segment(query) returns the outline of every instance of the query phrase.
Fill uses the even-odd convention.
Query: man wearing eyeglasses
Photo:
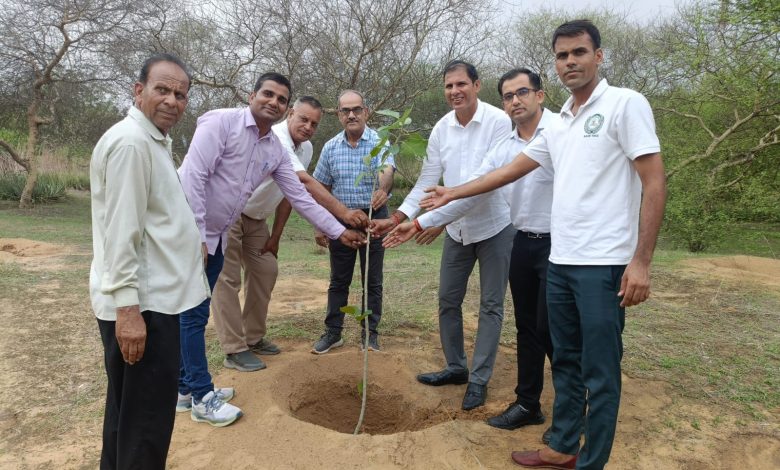
[[[553,173],[551,169],[539,168],[530,175],[500,189],[510,207],[511,222],[517,230],[513,242],[509,279],[515,311],[515,321],[517,332],[517,384],[515,391],[517,398],[503,413],[487,420],[488,424],[494,427],[511,430],[524,426],[543,423],[545,418],[541,411],[540,398],[543,387],[545,355],[552,358],[552,346],[549,333],[546,303],[546,279],[548,259],[550,251],[550,219],[553,191]],[[526,68],[516,68],[507,72],[499,79],[498,86],[504,109],[516,127],[496,145],[471,179],[484,175],[510,162],[540,132],[557,121],[559,116],[542,107],[545,97],[539,75]],[[455,201],[443,207],[422,215],[416,220],[422,228],[443,226],[471,213],[489,193],[477,197]],[[417,230],[414,224],[402,224],[385,242],[385,247],[394,247],[411,238]]]
[[[440,268],[439,309],[440,338],[446,361],[445,370],[417,375],[417,381],[427,385],[468,384],[461,409],[470,410],[484,405],[487,394],[487,384],[492,374],[503,320],[503,309],[514,229],[511,225],[508,203],[496,192],[482,200],[471,213],[447,226]],[[453,109],[435,125],[430,135],[426,159],[416,184],[390,222],[375,224],[379,233],[387,232],[405,219],[415,217],[420,211],[419,204],[426,188],[437,184],[440,178],[455,185],[463,183],[479,168],[488,153],[511,132],[511,120],[504,112],[478,99],[481,83],[474,65],[461,61],[453,61],[446,65],[443,73],[445,98]],[[468,368],[464,344],[462,303],[466,292],[468,279],[477,261],[480,266],[480,309],[471,373]],[[416,238],[418,244],[429,244],[444,230],[442,225],[423,230]]]
[[[389,216],[386,205],[393,184],[394,162],[392,156],[388,157],[383,168],[381,164],[382,154],[374,156],[369,167],[364,161],[380,138],[375,130],[367,127],[368,112],[363,95],[353,89],[341,92],[337,102],[339,119],[344,129],[324,145],[313,176],[333,193],[335,197],[349,209],[359,209],[366,213],[373,209],[371,219],[385,219]],[[312,353],[323,354],[343,345],[342,334],[344,315],[339,309],[347,305],[356,257],[356,251],[337,240],[328,241],[318,236],[318,243],[329,248],[331,272],[324,334],[313,346]],[[379,351],[378,328],[382,313],[383,269],[384,249],[379,238],[370,241],[368,248],[370,254],[367,281],[368,298],[367,307],[371,312],[369,319],[368,346],[369,350]],[[366,247],[359,249],[361,272],[366,261]],[[350,221],[342,221],[350,228]],[[361,331],[364,339],[367,332]],[[362,339],[361,348],[366,343]]]

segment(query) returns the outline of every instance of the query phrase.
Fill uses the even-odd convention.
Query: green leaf
[[[340,309],[339,309],[342,313],[354,316],[360,313],[360,307],[352,305],[348,305],[346,306],[340,307]]]
[[[400,113],[391,110],[385,109],[377,111],[376,110],[376,115],[377,114],[385,116],[390,117],[396,120],[400,117]]]
[[[401,125],[407,125],[411,123],[411,119],[409,117],[412,110],[411,106],[404,111],[404,112],[402,116],[397,116],[397,121],[400,123],[404,123]]]
[[[366,175],[366,173],[365,172],[361,172],[357,177],[355,181],[355,186],[358,186],[359,184]]]
[[[394,144],[389,148],[389,152],[387,152],[391,155],[395,155],[399,153],[400,147],[398,144]]]
[[[362,381],[360,381],[357,386],[358,392],[358,394],[362,396],[364,388],[364,382]]]
[[[418,157],[425,156],[427,151],[427,140],[425,139],[417,133],[413,133],[408,135],[406,139],[402,141],[399,153],[402,157]]]

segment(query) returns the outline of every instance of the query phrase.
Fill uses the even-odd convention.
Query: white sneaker
[[[237,407],[223,401],[216,393],[212,391],[205,395],[201,401],[196,403],[193,398],[191,414],[191,420],[198,422],[206,422],[217,427],[222,427],[230,425],[243,415],[242,411]]]
[[[184,412],[192,410],[192,398],[191,394],[183,395],[179,393],[176,408],[176,412]],[[215,392],[220,398],[224,402],[228,402],[235,396],[235,392],[234,388],[228,387],[223,388],[215,388]]]

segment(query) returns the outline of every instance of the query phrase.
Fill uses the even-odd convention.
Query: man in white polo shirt
[[[662,218],[666,193],[665,176],[652,111],[646,99],[636,91],[610,86],[598,77],[598,68],[603,60],[599,30],[589,20],[575,20],[559,26],[554,33],[552,42],[558,75],[572,94],[561,110],[561,122],[547,128],[508,165],[464,185],[454,188],[435,187],[435,196],[422,205],[433,209],[452,200],[486,192],[518,179],[538,167],[553,168],[555,173],[551,226],[552,242],[548,273],[547,296],[551,338],[554,350],[552,370],[556,390],[550,445],[540,450],[511,453],[515,462],[529,468],[561,468],[602,469],[608,460],[614,439],[621,389],[622,330],[624,326],[625,308],[646,301],[650,291],[650,264]],[[587,405],[584,446],[580,447],[580,432],[583,421],[582,408]]]
[[[278,272],[277,256],[280,238],[292,209],[276,183],[269,179],[258,187],[247,202],[241,215],[230,229],[223,267],[213,292],[212,309],[218,338],[225,355],[224,366],[246,372],[264,369],[267,365],[254,354],[273,355],[281,352],[277,346],[265,338],[268,307]],[[348,209],[334,197],[316,180],[307,173],[306,169],[312,159],[313,149],[310,140],[315,133],[322,116],[322,104],[312,96],[302,96],[297,99],[285,120],[271,127],[286,150],[295,172],[315,200],[337,217],[356,227],[366,226],[367,216],[361,211]],[[243,265],[245,299],[243,310],[238,299],[242,283],[241,269]],[[275,213],[273,227],[270,234],[265,220]]]

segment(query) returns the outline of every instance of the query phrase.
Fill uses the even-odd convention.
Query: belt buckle
[[[527,237],[531,239],[539,239],[543,238],[542,234],[540,234],[532,232],[525,232],[527,233]]]

